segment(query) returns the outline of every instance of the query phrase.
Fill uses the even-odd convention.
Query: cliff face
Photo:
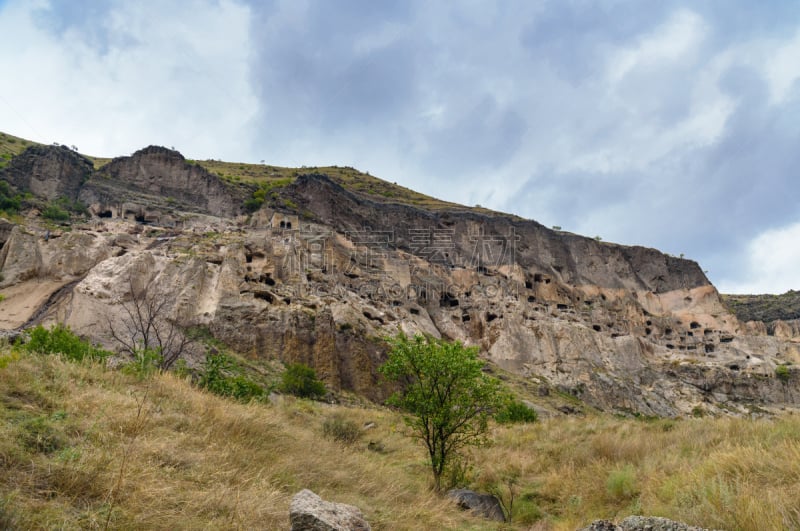
[[[160,208],[169,211],[181,211],[201,213],[219,217],[233,217],[241,213],[245,191],[235,188],[196,164],[189,164],[179,152],[162,147],[151,146],[135,153],[129,157],[119,157],[102,167],[86,186],[81,191],[81,198],[85,203],[93,205],[98,213],[115,208],[117,215],[124,217],[128,214],[143,217],[145,212]]]
[[[0,255],[8,298],[0,307],[0,326],[11,328],[38,320],[60,320],[108,344],[108,326],[113,324],[130,282],[147,283],[170,302],[170,318],[185,326],[205,326],[215,337],[246,355],[309,363],[334,388],[351,389],[377,400],[385,394],[376,371],[386,353],[381,337],[398,332],[430,334],[480,346],[484,355],[498,366],[525,379],[543,393],[556,392],[608,410],[670,416],[698,410],[746,412],[752,408],[800,404],[800,377],[792,370],[787,380],[774,378],[777,364],[799,361],[796,327],[771,336],[751,324],[744,326],[724,308],[717,293],[696,263],[665,255],[651,248],[620,246],[546,228],[536,222],[460,209],[431,211],[350,192],[324,175],[302,175],[249,217],[235,217],[251,190],[231,186],[167,149],[148,147],[131,157],[116,159],[93,175],[77,193],[92,206],[93,219],[67,233],[56,232],[45,238],[44,229],[9,229]]]
[[[13,158],[8,166],[3,172],[3,178],[13,186],[19,190],[27,191],[46,200],[52,200],[63,197],[73,200],[77,199],[80,189],[93,173],[93,165],[89,160],[64,146],[32,146],[21,154]]]

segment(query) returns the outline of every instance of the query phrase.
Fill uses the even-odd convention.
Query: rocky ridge
[[[150,147],[94,170],[89,160],[63,147],[34,147],[13,158],[0,174],[16,191],[27,192],[44,202],[64,197],[85,203],[90,218],[67,227],[44,226],[32,208],[23,222],[0,224],[2,292],[7,298],[0,305],[0,326],[11,331],[35,322],[62,321],[101,342],[109,343],[108,326],[117,318],[131,281],[147,284],[170,301],[170,319],[183,326],[201,327],[242,354],[311,364],[333,389],[351,389],[376,400],[386,395],[376,371],[386,353],[380,337],[399,331],[427,333],[476,345],[497,367],[516,376],[536,395],[554,394],[598,408],[632,414],[671,416],[708,411],[742,414],[799,405],[800,375],[792,368],[784,378],[776,378],[776,366],[800,362],[798,328],[790,323],[741,323],[722,303],[719,295],[696,263],[642,247],[621,246],[547,228],[533,221],[466,209],[435,211],[347,189],[323,173],[307,173],[271,192],[260,209],[248,215],[243,205],[258,187],[227,182],[166,148]]]

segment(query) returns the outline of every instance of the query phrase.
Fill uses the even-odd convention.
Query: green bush
[[[356,422],[345,418],[343,415],[337,413],[326,419],[323,424],[323,432],[325,436],[345,444],[353,444],[361,437],[361,430]]]
[[[20,343],[20,347],[25,351],[43,354],[60,354],[72,361],[81,361],[85,359],[97,360],[107,358],[111,353],[93,345],[72,332],[69,327],[57,323],[49,330],[40,325],[26,332],[26,339]]]
[[[15,213],[19,211],[21,203],[21,196],[18,194],[13,196],[7,181],[0,181],[0,210],[9,213]]]
[[[262,182],[259,186],[253,193],[251,197],[246,200],[244,205],[247,211],[252,213],[259,209],[266,201],[267,196],[274,198],[276,197],[275,191],[286,186],[292,182],[292,178],[285,178],[272,181]]]
[[[518,423],[534,423],[537,419],[537,415],[535,411],[520,401],[511,399],[498,410],[495,414],[495,420],[499,423],[503,424]]]
[[[788,381],[790,377],[790,373],[789,368],[785,365],[780,365],[776,367],[775,372],[776,377],[783,382]]]
[[[283,374],[280,389],[286,393],[305,398],[320,398],[324,396],[326,392],[324,384],[317,379],[314,369],[302,363],[295,363],[287,366],[286,370]]]
[[[200,387],[219,395],[229,397],[245,402],[255,399],[262,399],[266,393],[263,387],[241,374],[241,369],[232,358],[222,353],[209,353],[206,357],[199,383]]]
[[[54,204],[50,204],[42,211],[41,215],[42,217],[51,221],[67,221],[70,217],[69,213],[58,206]]]

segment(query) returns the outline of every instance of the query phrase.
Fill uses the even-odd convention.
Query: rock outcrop
[[[75,201],[82,187],[89,179],[93,173],[93,165],[90,160],[64,146],[32,146],[21,154],[13,158],[4,172],[3,177],[18,190],[30,192],[34,195],[50,201],[63,197]]]
[[[244,189],[227,183],[198,165],[189,163],[179,152],[161,147],[151,146],[135,153],[131,156],[116,158],[98,170],[95,176],[81,189],[80,199],[97,213],[112,217],[129,217],[138,218],[142,221],[156,221],[174,223],[180,219],[175,212],[195,212],[220,217],[233,217],[243,212],[243,201],[247,193]]]
[[[325,501],[308,489],[304,489],[293,497],[290,507],[290,518],[292,531],[369,531],[371,527],[357,507],[350,505]]]

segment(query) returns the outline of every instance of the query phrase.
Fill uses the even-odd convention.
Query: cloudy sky
[[[191,158],[210,158],[290,166],[349,165],[446,200],[506,211],[607,241],[650,246],[696,259],[722,292],[783,292],[800,284],[800,0],[635,1],[321,0],[206,0],[125,2],[0,0],[0,130],[35,140],[77,145],[82,152],[102,156],[124,155],[150,144],[173,146]]]

